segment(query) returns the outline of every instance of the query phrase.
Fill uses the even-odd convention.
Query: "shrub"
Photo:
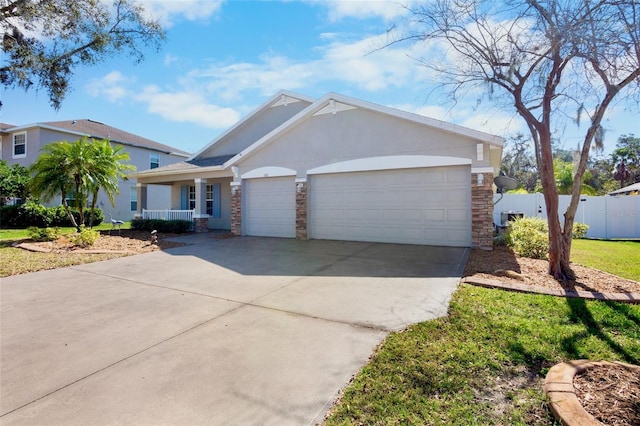
[[[169,221],[153,219],[136,219],[132,221],[132,229],[151,232],[153,230],[165,233],[183,233],[187,232],[191,229],[193,224],[191,221],[179,220],[169,220]]]
[[[32,226],[42,228],[53,226],[66,227],[73,226],[71,220],[62,206],[54,207],[46,207],[35,201],[28,201],[24,204],[19,206],[6,206],[0,207],[0,224],[2,228],[27,228]],[[104,212],[100,209],[95,209],[95,216],[92,224],[89,224],[91,217],[89,208],[85,213],[85,226],[95,226],[100,224],[104,219]],[[70,209],[77,222],[79,219],[79,214],[76,209]]]
[[[0,227],[4,229],[7,228],[19,228],[15,224],[17,221],[18,210],[20,206],[16,205],[12,205],[8,206],[4,206],[0,207]]]
[[[519,218],[509,223],[505,237],[506,244],[514,250],[520,256],[538,259],[547,259],[549,243],[548,236],[548,228],[545,220],[538,218]]]
[[[75,245],[81,247],[90,247],[96,242],[100,235],[98,231],[82,227],[80,232],[75,234],[71,238],[71,242]]]
[[[582,239],[586,238],[587,232],[589,228],[589,225],[582,223],[575,222],[573,225],[572,232],[572,237],[576,239]]]
[[[48,241],[54,241],[58,239],[61,235],[60,228],[56,227],[51,228],[49,227],[43,228],[33,227],[29,227],[28,230],[31,239],[41,242]]]

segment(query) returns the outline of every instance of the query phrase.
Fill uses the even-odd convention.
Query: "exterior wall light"
[[[479,186],[483,186],[484,184],[484,174],[480,173],[478,174],[477,175],[477,185]]]
[[[303,183],[299,183],[296,185],[296,189],[297,193],[301,193],[304,187],[304,184]]]

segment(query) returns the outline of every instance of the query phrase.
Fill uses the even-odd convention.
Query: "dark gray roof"
[[[96,139],[107,139],[114,142],[130,145],[143,147],[167,153],[175,153],[185,155],[190,154],[185,151],[139,136],[94,120],[84,119],[72,120],[50,122],[45,122],[41,124],[69,131],[80,132]]]
[[[138,174],[176,171],[183,171],[187,172],[196,170],[207,167],[220,166],[237,154],[229,155],[197,159],[174,163],[169,165],[149,170],[140,173]]]

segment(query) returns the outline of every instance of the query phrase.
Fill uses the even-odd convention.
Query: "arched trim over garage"
[[[283,167],[275,166],[270,166],[266,167],[262,167],[254,169],[246,173],[242,174],[241,179],[263,178],[278,177],[295,176],[296,172],[295,170]]]
[[[368,171],[419,168],[432,167],[460,166],[473,164],[470,159],[465,158],[438,156],[412,155],[399,155],[397,156],[392,156],[370,157],[334,163],[307,170],[307,175],[319,174],[338,173]]]

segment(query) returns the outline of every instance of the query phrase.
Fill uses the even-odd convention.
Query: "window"
[[[188,210],[195,210],[196,202],[196,191],[195,186],[189,186],[188,193]]]
[[[66,196],[65,200],[68,205],[73,207],[74,206],[76,205],[76,194],[74,190],[69,190],[66,195]]]
[[[2,160],[3,159],[2,154],[2,137],[0,134],[0,160]]]
[[[25,132],[17,133],[13,135],[13,158],[22,158],[26,157],[27,137],[26,131]]]
[[[206,212],[209,216],[217,218],[221,218],[221,202],[220,191],[221,185],[218,183],[210,185],[206,185]]]
[[[131,187],[130,190],[130,208],[132,212],[138,211],[137,210],[137,187]]]
[[[151,153],[150,156],[150,169],[154,169],[159,167],[160,163],[159,154],[155,153]]]

